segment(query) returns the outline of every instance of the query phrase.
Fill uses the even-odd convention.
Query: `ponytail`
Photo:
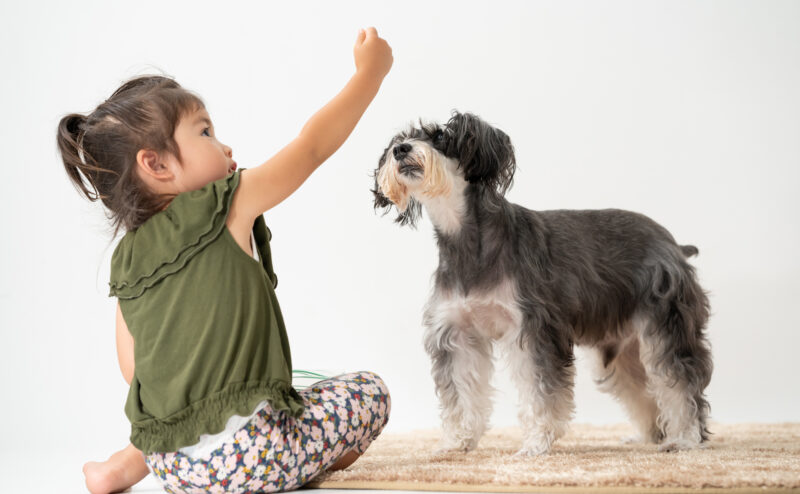
[[[92,157],[82,147],[82,142],[87,117],[80,114],[71,114],[62,118],[58,127],[57,141],[66,171],[74,186],[88,199],[93,202],[103,198],[97,187],[96,178],[99,173],[113,173],[113,171],[97,166]]]

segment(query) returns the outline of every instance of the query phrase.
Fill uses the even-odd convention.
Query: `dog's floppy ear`
[[[374,209],[384,208],[383,214],[385,215],[391,207],[394,204],[382,193],[378,184],[378,176],[381,168],[384,164],[389,150],[395,142],[391,142],[380,156],[378,164],[372,175],[374,182],[374,188],[370,189],[374,197]]]
[[[505,193],[512,184],[515,170],[515,156],[513,146],[509,137],[502,131],[491,126],[475,115],[468,113],[461,113],[454,111],[452,116],[446,125],[448,137],[446,155],[457,158],[467,181],[486,185],[501,193]]]

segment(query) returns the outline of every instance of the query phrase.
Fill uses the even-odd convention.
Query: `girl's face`
[[[179,149],[181,157],[180,166],[176,168],[175,184],[180,192],[200,189],[207,184],[220,179],[236,170],[237,164],[232,158],[232,149],[217,140],[211,120],[206,110],[201,108],[193,112],[185,114],[180,120],[175,130],[174,137]]]

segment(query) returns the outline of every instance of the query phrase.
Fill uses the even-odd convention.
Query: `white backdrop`
[[[359,27],[374,25],[394,49],[395,65],[350,139],[292,197],[265,215],[274,234],[273,256],[280,283],[278,290],[297,369],[374,370],[388,382],[394,403],[388,431],[438,427],[437,405],[421,340],[421,313],[438,257],[428,220],[414,232],[372,212],[369,175],[391,136],[414,119],[447,120],[452,109],[474,112],[511,135],[519,168],[509,198],[533,209],[615,207],[643,212],[670,229],[679,242],[698,245],[701,255],[693,261],[714,307],[709,327],[716,367],[708,392],[714,421],[796,421],[800,416],[797,372],[800,218],[800,2],[463,2],[233,2],[136,2],[51,2],[0,3],[0,128],[4,155],[0,296],[2,406],[0,414],[2,469],[31,490],[62,485],[58,492],[81,492],[83,461],[102,458],[126,444],[129,426],[122,410],[127,390],[117,365],[114,342],[114,300],[107,297],[108,262],[114,247],[100,206],[81,199],[69,183],[55,148],[56,125],[64,113],[90,111],[129,76],[162,71],[203,96],[222,141],[232,146],[240,167],[258,166],[296,135],[310,116],[341,89],[353,72],[352,47]],[[611,398],[594,391],[582,358],[578,365],[576,422],[623,422],[626,416]],[[516,396],[499,364],[494,425],[514,425]]]

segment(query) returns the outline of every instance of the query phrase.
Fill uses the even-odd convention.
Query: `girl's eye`
[[[202,132],[201,136],[202,135],[210,137],[210,133],[209,128],[205,128]]]

